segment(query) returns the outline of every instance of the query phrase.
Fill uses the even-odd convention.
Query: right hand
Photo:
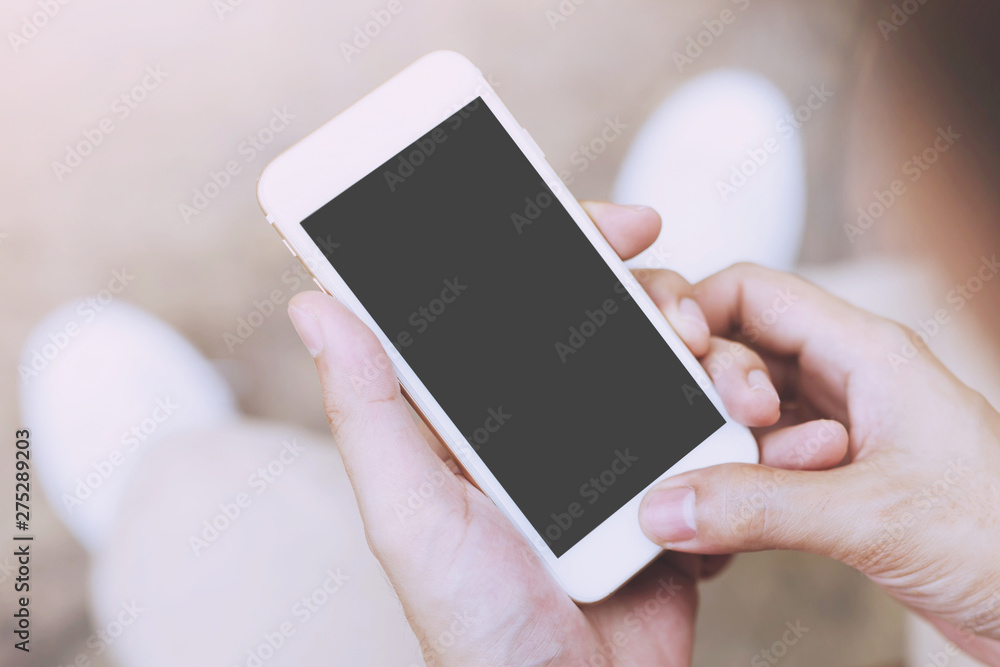
[[[764,359],[782,399],[782,417],[776,426],[758,432],[763,465],[725,464],[672,477],[649,492],[640,509],[640,521],[649,537],[670,550],[704,554],[719,554],[770,549],[793,549],[829,556],[858,569],[892,595],[931,621],[950,639],[977,658],[1000,665],[1000,416],[981,395],[964,385],[918,342],[919,353],[908,359],[903,348],[916,335],[904,327],[851,306],[798,277],[750,265],[736,265],[688,289],[706,315],[713,336],[713,349],[724,349],[723,337],[744,341]],[[830,459],[847,451],[843,465],[829,469]]]

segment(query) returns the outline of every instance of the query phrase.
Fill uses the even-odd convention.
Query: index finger
[[[656,239],[660,232],[661,224],[660,216],[653,209],[643,206],[625,206],[599,201],[580,201],[581,205],[592,219],[605,238],[620,257],[624,260],[634,257],[649,247]]]
[[[713,335],[728,337],[741,336],[756,347],[775,355],[790,356],[825,362],[819,367],[832,380],[842,380],[858,361],[870,359],[874,343],[882,340],[889,327],[879,326],[888,322],[851,305],[798,276],[746,263],[735,265],[703,280],[694,287],[694,297],[704,312]]]

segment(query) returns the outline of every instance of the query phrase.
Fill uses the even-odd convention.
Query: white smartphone
[[[758,462],[758,447],[748,430],[730,420],[706,374],[556,174],[531,136],[518,124],[476,67],[457,53],[441,51],[427,55],[277,157],[261,172],[257,197],[267,219],[313,275],[319,287],[345,304],[377,334],[409,400],[478,486],[521,531],[568,594],[582,604],[604,599],[659,555],[661,549],[642,534],[637,518],[642,494],[666,476],[724,462]]]

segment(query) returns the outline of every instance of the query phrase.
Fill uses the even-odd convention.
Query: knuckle
[[[669,277],[665,275],[666,271],[662,269],[647,268],[634,270],[637,276],[641,275],[640,279],[646,289],[660,288]],[[643,271],[640,275],[639,271]]]
[[[340,398],[330,389],[324,387],[322,391],[322,398],[327,419],[331,431],[335,437],[339,439],[348,416],[346,411],[343,409]]]
[[[386,554],[383,553],[382,546],[385,542],[385,538],[376,527],[371,524],[371,522],[366,521],[364,524],[364,533],[367,546],[369,550],[384,567],[386,564]]]
[[[740,275],[753,275],[758,273],[764,268],[759,265],[748,261],[741,261],[731,265],[727,270],[728,271]]]
[[[768,474],[747,467],[743,469],[732,484],[728,484],[724,493],[724,501],[726,522],[725,527],[727,541],[734,544],[742,544],[749,548],[761,548],[775,543],[781,524],[781,512],[777,500],[779,480]]]
[[[324,387],[323,392],[323,406],[326,413],[326,421],[330,426],[330,431],[333,435],[334,440],[339,444],[342,440],[348,436],[348,430],[351,418],[351,410],[347,406],[342,396],[339,396],[336,392]]]
[[[642,278],[637,276],[649,296],[661,307],[669,303],[678,301],[691,292],[691,286],[683,277],[672,271],[664,269],[648,269]]]
[[[981,392],[969,387],[961,387],[965,390],[963,398],[968,401],[972,413],[979,418],[974,422],[982,427],[983,440],[989,441],[989,435],[994,432],[1000,432],[1000,414],[987,397]],[[988,425],[993,428],[985,426]]]
[[[877,318],[875,327],[876,333],[885,343],[898,343],[901,337],[910,337],[916,332],[909,327],[901,323],[891,320],[883,318]]]
[[[863,348],[873,351],[877,357],[883,357],[891,351],[898,350],[901,346],[913,333],[908,327],[891,320],[876,316],[868,316],[865,328],[867,343]]]
[[[731,369],[742,370],[752,366],[756,357],[749,348],[738,342],[712,337],[709,342],[709,351],[702,359],[702,365],[713,379],[719,378]]]
[[[770,268],[749,261],[741,261],[730,266],[726,271],[743,281],[754,280],[766,283],[770,285],[805,284],[805,280],[794,274]]]
[[[383,502],[364,513],[365,534],[370,550],[383,563],[406,563],[411,571],[432,569],[442,557],[459,553],[469,541],[478,539],[483,533],[484,527],[477,516],[466,492],[462,487],[453,483],[453,474],[442,469],[444,482],[435,486],[431,494],[421,496],[424,502],[418,508],[400,513],[401,507],[406,506],[406,499],[398,499],[394,502]]]
[[[381,357],[365,357],[348,366],[336,377],[331,377],[322,383],[322,399],[328,422],[335,436],[342,432],[354,414],[376,404],[396,401],[402,398],[399,383],[384,352]]]
[[[747,261],[742,261],[733,264],[718,272],[715,276],[725,282],[730,283],[743,284],[757,276],[762,269],[762,267]]]

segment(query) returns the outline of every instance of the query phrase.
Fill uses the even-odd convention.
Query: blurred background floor
[[[283,299],[311,286],[263,219],[255,202],[255,178],[268,160],[422,54],[445,47],[465,54],[486,72],[512,111],[536,138],[557,171],[570,170],[574,194],[582,198],[606,198],[629,140],[663,97],[690,77],[718,66],[737,66],[761,72],[774,80],[793,104],[802,104],[812,85],[827,84],[835,93],[833,102],[804,127],[810,182],[809,224],[804,251],[806,261],[842,260],[850,248],[841,229],[844,132],[848,125],[855,52],[863,9],[859,1],[715,0],[709,2],[645,0],[610,2],[401,0],[402,11],[349,62],[340,49],[385,1],[338,3],[184,0],[167,3],[92,1],[64,5],[25,43],[0,50],[0,70],[7,102],[0,110],[5,149],[0,157],[0,186],[7,209],[0,224],[0,272],[5,326],[0,329],[0,432],[11,435],[17,426],[17,362],[22,342],[33,325],[55,305],[106,289],[117,271],[134,276],[116,297],[138,305],[175,326],[224,369],[249,414],[326,431],[315,374],[281,308],[238,345],[226,338],[259,301],[277,290]],[[822,559],[788,552],[742,556],[722,578],[705,586],[695,663],[715,667],[749,664],[783,634],[789,621],[810,630],[781,660],[781,665],[898,665],[903,657],[902,611],[853,570]],[[85,609],[85,554],[36,494],[35,643],[30,658],[9,655],[9,642],[0,647],[3,664],[68,665],[92,632]],[[623,138],[583,171],[570,160],[575,150],[595,137],[610,117],[628,125]],[[737,19],[687,66],[678,67],[673,54],[727,8]],[[229,160],[239,161],[242,171],[188,221],[181,211]],[[66,148],[100,127],[102,118],[113,118],[114,130],[67,172],[52,165],[66,160]],[[40,6],[30,0],[8,0],[0,10],[0,25],[15,33]],[[268,124],[276,109],[291,116],[287,127],[259,150],[245,142]],[[130,107],[114,101],[142,82],[148,68],[160,68],[162,79]],[[560,6],[574,8],[561,22],[550,23]],[[0,474],[11,472],[5,457]]]

